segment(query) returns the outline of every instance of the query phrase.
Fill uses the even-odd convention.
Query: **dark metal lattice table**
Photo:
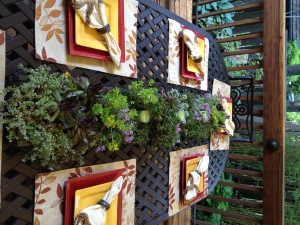
[[[210,42],[208,91],[211,91],[214,78],[226,83],[229,82],[228,74],[220,51],[217,44],[209,34],[149,0],[139,0],[139,7],[137,33],[137,59],[138,79],[155,79],[158,88],[165,89],[177,88],[181,90],[186,88],[167,83],[168,66],[168,17],[194,30],[208,38]],[[136,224],[157,224],[168,219],[168,194],[169,152],[184,148],[194,147],[208,142],[208,140],[185,139],[171,149],[166,149],[162,147],[126,145],[122,151],[101,153],[96,155],[91,151],[87,153],[85,157],[87,166],[133,158],[137,158],[136,197],[136,205],[135,210]],[[3,154],[2,183],[2,210],[0,216],[0,222],[6,224],[33,224],[32,218],[34,199],[34,182],[33,175],[44,170],[35,164],[25,164],[20,161],[28,149],[6,145]],[[15,84],[21,82],[24,77],[17,75],[16,65],[22,63],[26,66],[36,67],[43,63],[35,58],[34,49],[34,7],[35,1],[28,0],[26,4],[23,0],[6,2],[0,1],[0,28],[7,32],[6,60],[6,84]],[[96,77],[109,86],[127,87],[131,83],[132,79],[79,68],[75,68],[70,72],[76,76],[85,76],[92,79]],[[228,151],[210,151],[209,178],[209,193],[214,187],[218,181],[224,168]],[[55,71],[70,71],[67,66],[58,64],[43,62],[49,65]],[[188,89],[197,94],[202,92],[192,89]],[[69,164],[65,168],[77,166]]]

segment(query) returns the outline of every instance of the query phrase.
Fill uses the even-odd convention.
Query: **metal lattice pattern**
[[[223,60],[216,44],[208,34],[150,1],[141,0],[139,4],[137,39],[137,59],[138,79],[154,79],[158,88],[168,89],[173,88],[184,89],[167,83],[168,27],[168,18],[171,18],[209,37],[210,41],[209,66],[209,91],[211,91],[213,77],[228,83],[228,77]],[[167,219],[168,197],[169,152],[172,149],[158,148],[148,145],[142,146],[126,145],[122,151],[101,153],[96,155],[91,151],[86,154],[85,161],[87,165],[106,163],[133,158],[137,158],[136,201],[136,224],[156,224]],[[33,224],[32,218],[34,199],[33,193],[34,185],[33,175],[45,171],[36,164],[25,164],[20,161],[26,152],[30,151],[30,148],[20,148],[5,144],[3,153],[2,182],[2,208],[0,219],[0,224]],[[6,31],[7,35],[6,58],[6,84],[18,84],[26,80],[26,76],[18,75],[17,65],[21,63],[29,67],[37,67],[43,63],[35,58],[34,43],[34,7],[35,1],[30,0],[26,1],[21,0],[17,1],[0,1],[0,28]],[[108,86],[117,86],[125,88],[131,83],[132,79],[79,68],[71,69],[64,65],[43,62],[50,66],[53,71],[63,72],[68,71],[75,76],[84,76],[101,81]],[[225,164],[227,152],[210,152],[211,159],[209,181],[209,191],[215,186]],[[186,138],[179,144],[173,147],[172,150],[197,146],[209,142],[207,141],[190,139]],[[77,166],[69,163],[65,168]],[[193,92],[199,91],[189,89]]]

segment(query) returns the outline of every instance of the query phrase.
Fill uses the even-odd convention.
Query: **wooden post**
[[[192,22],[192,17],[193,1],[191,0],[153,0],[157,3],[173,12],[179,16],[185,19],[190,22]]]
[[[285,61],[285,11],[286,5],[285,0],[264,0],[264,41],[263,45],[264,49],[264,108],[264,152],[263,175],[263,224],[268,225],[280,225],[284,224],[284,164],[285,142],[285,74],[286,70]],[[278,146],[275,145],[277,141]]]

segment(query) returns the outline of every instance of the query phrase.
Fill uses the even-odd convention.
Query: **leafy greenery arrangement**
[[[64,163],[71,160],[83,165],[83,155],[92,148],[96,152],[107,150],[112,151],[118,151],[121,145],[130,143],[137,144],[145,144],[151,141],[153,145],[161,145],[169,148],[181,139],[182,135],[189,137],[202,138],[207,138],[212,132],[220,130],[225,120],[225,113],[219,108],[220,102],[217,98],[207,94],[203,97],[194,95],[190,93],[179,93],[176,89],[159,93],[158,89],[152,86],[154,81],[150,81],[147,87],[140,81],[134,81],[127,90],[122,90],[117,87],[113,88],[106,87],[99,83],[91,84],[86,77],[74,78],[68,73],[60,74],[51,72],[50,68],[46,66],[41,66],[36,69],[28,69],[21,66],[22,70],[29,74],[29,80],[21,86],[6,88],[3,94],[8,97],[6,102],[2,102],[5,110],[2,114],[2,121],[8,131],[8,140],[12,141],[21,138],[31,143],[33,148],[23,161],[38,161],[50,170],[57,169]]]

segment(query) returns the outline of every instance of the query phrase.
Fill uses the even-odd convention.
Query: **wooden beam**
[[[227,13],[240,11],[250,9],[256,8],[260,8],[263,7],[263,3],[261,2],[257,2],[255,3],[247,4],[231,8],[227,9],[221,10],[216,11],[202,14],[198,15],[198,18],[201,18],[223,14]],[[194,15],[193,19],[196,19]]]
[[[223,57],[228,56],[239,55],[250,54],[259,53],[263,52],[263,47],[259,47],[255,48],[249,49],[244,49],[236,51],[225,52],[223,53],[222,54]]]
[[[248,39],[259,38],[263,37],[263,33],[261,32],[257,33],[249,34],[234,36],[236,37],[232,37],[221,39],[216,40],[218,44],[219,43],[229,42],[236,41],[244,40]]]
[[[228,154],[228,158],[231,159],[239,160],[252,161],[263,161],[263,158],[262,157],[254,156],[241,155],[237,154],[234,154],[230,153],[232,154]]]
[[[232,212],[226,211],[221,210],[209,207],[205,207],[203,206],[197,205],[197,209],[201,211],[203,211],[211,213],[219,214],[223,216],[232,218],[236,219],[240,219],[241,221],[253,223],[258,224],[256,223],[260,224],[262,220],[261,218],[248,216],[247,215],[237,214],[236,212]]]
[[[263,18],[256,18],[252,19],[248,19],[234,22],[225,24],[203,28],[203,29],[207,31],[219,29],[230,27],[246,25],[252,24],[261,23],[263,22]]]
[[[199,2],[198,1],[198,5],[202,5],[214,2],[216,2],[216,0],[204,0]]]
[[[253,69],[258,69],[263,68],[263,64],[259,64],[255,65],[248,65],[244,66],[230,67],[227,68],[229,72],[232,71],[248,70]]]
[[[207,198],[213,200],[217,201],[221,201],[235,204],[240,205],[246,206],[254,208],[262,208],[263,206],[262,202],[258,202],[243,200],[238,199],[230,198],[219,196],[212,195],[208,195]]]
[[[264,205],[263,210],[263,224],[268,225],[280,225],[284,224],[284,163],[285,141],[285,109],[286,105],[285,98],[285,81],[286,75],[285,44],[285,20],[286,0],[265,0],[264,3],[264,92],[264,143],[263,184],[264,185],[263,200]],[[268,142],[272,140],[276,140],[278,144],[278,148],[273,151]]]

